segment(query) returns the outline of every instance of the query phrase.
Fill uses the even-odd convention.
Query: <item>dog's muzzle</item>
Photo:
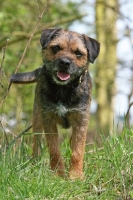
[[[71,60],[67,58],[61,58],[57,60],[58,71],[57,72],[57,76],[60,81],[67,81],[70,77],[70,73],[69,73],[71,62]]]

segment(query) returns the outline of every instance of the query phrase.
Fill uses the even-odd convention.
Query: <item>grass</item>
[[[103,144],[102,148],[98,148],[95,144],[91,150],[90,149],[89,145],[86,145],[85,161],[84,168],[85,176],[84,180],[77,180],[75,181],[67,179],[66,180],[56,176],[49,168],[49,158],[47,150],[45,146],[43,148],[43,156],[35,163],[30,159],[31,149],[26,143],[24,136],[21,142],[17,147],[13,146],[4,152],[1,153],[0,158],[0,200],[13,200],[17,199],[22,200],[55,200],[60,199],[64,200],[68,199],[77,200],[81,199],[82,200],[129,200],[133,199],[133,129],[128,130],[126,127],[121,136],[114,136],[107,139],[102,138]],[[61,150],[64,157],[66,161],[66,165],[68,166],[71,151],[70,150],[66,139],[61,146]]]

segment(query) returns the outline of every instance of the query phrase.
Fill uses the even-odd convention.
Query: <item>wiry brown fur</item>
[[[50,60],[57,59],[55,58],[62,57],[67,57],[71,58],[77,67],[81,67],[86,66],[87,61],[88,63],[87,53],[87,49],[85,48],[85,44],[83,43],[83,39],[82,35],[74,32],[70,32],[62,30],[59,38],[57,37],[56,39],[56,37],[52,40],[47,49],[45,49],[42,51],[44,59],[44,63],[45,61],[45,59]],[[52,46],[58,45],[58,43],[63,51],[58,52],[55,56],[55,53],[54,55],[51,49]],[[81,49],[80,50],[83,54],[83,56],[81,58],[77,59],[74,53],[77,49]],[[69,33],[69,38],[68,36]]]
[[[95,40],[84,35],[79,34],[75,32],[67,31],[60,29],[47,29],[42,32],[41,41],[44,64],[41,68],[37,69],[37,73],[31,71],[27,76],[25,73],[24,79],[19,75],[19,80],[21,80],[21,83],[27,81],[29,75],[29,84],[31,79],[30,76],[32,76],[32,82],[37,82],[34,105],[33,114],[33,132],[38,133],[45,132],[47,144],[49,150],[50,156],[50,165],[52,170],[56,171],[58,175],[65,176],[65,168],[59,147],[59,141],[57,129],[57,124],[59,124],[65,128],[72,127],[71,145],[72,153],[70,163],[69,177],[73,179],[78,178],[83,178],[83,163],[85,144],[88,125],[89,119],[89,113],[91,98],[91,91],[92,87],[91,80],[88,69],[89,62],[94,62],[99,53],[99,43]],[[33,142],[33,157],[40,155],[39,144],[41,140],[41,135],[35,135]],[[57,74],[61,72],[66,73],[70,75],[70,77],[63,81]],[[17,75],[12,77],[12,82],[15,82]],[[35,77],[33,81],[33,76]]]

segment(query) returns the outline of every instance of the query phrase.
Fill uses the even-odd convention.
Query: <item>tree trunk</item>
[[[116,46],[117,42],[116,37],[116,24],[117,14],[116,10],[117,8],[118,0],[113,0],[109,1],[105,0],[96,0],[96,27],[97,39],[101,44],[101,49],[100,54],[97,60],[96,75],[95,83],[96,89],[96,100],[98,105],[96,114],[97,118],[97,127],[99,130],[103,130],[105,134],[108,134],[110,129],[112,129],[113,125],[113,113],[114,109],[113,106],[113,102],[115,91],[116,66],[117,62],[116,53]]]

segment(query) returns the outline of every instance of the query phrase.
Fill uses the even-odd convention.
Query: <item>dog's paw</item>
[[[84,179],[84,175],[82,171],[78,171],[72,170],[69,172],[69,177],[71,180],[75,180],[78,179],[83,180]]]

